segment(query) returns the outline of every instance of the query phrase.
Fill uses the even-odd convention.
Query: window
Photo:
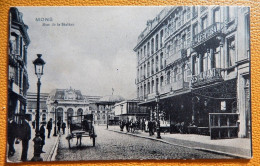
[[[150,82],[148,82],[147,93],[150,94],[151,93],[150,88]]]
[[[159,65],[158,63],[159,59],[158,61],[158,56],[156,56],[156,63],[155,61],[156,68],[156,72],[160,71],[159,70],[158,64]]]
[[[231,38],[227,40],[227,47],[228,61],[228,67],[234,66],[235,64],[235,39],[236,38],[232,37]]]
[[[169,57],[171,46],[172,45],[168,45],[167,48],[167,56]]]
[[[151,54],[155,53],[154,52],[154,37],[151,41]]]
[[[173,50],[173,54],[176,54],[177,52],[177,40],[175,40],[174,43]]]
[[[163,35],[163,30],[161,30],[160,33],[160,49],[163,45],[163,37],[164,33]]]
[[[193,30],[192,28],[193,32],[192,30],[193,36],[193,37],[198,34],[198,24],[197,23],[193,25]]]
[[[147,67],[147,77],[151,76],[150,75],[150,62],[148,62]]]
[[[199,57],[195,56],[193,58],[193,75],[197,75],[198,73],[198,58]]]
[[[234,9],[236,8],[232,7],[227,7],[227,17],[229,22],[233,21],[235,17],[235,10]]]
[[[182,38],[182,44],[181,42],[182,46],[182,49],[186,48],[186,35],[183,35]]]
[[[148,42],[147,45],[147,55],[150,56],[150,42]]]
[[[220,58],[220,47],[219,46],[215,48],[214,47],[213,52],[212,67],[213,68],[221,68],[221,67],[220,63],[221,65]]]
[[[197,6],[193,6],[192,11],[193,15],[193,19],[194,18],[198,16],[198,7]]]
[[[188,81],[187,77],[188,73],[187,74],[188,67],[189,66],[185,64],[183,67],[183,78],[184,82],[188,82],[187,79]]]
[[[173,82],[176,82],[177,80],[177,68],[175,68],[173,74]]]
[[[206,29],[207,27],[207,16],[206,16],[202,18],[201,22],[201,26],[202,30]]]
[[[182,23],[184,24],[186,21],[186,10],[183,11]]]
[[[140,77],[142,81],[143,77],[142,79],[143,76],[142,71],[143,73],[142,66],[140,69]]]
[[[144,57],[146,57],[146,46],[144,46]]]
[[[15,54],[19,54],[20,50],[19,47],[20,45],[19,38],[20,40],[19,36],[13,33],[12,32],[10,39],[10,53]]]
[[[146,93],[146,84],[144,84],[144,96],[148,95]]]
[[[158,33],[156,36],[155,42],[155,46],[156,52],[158,49],[158,39],[159,41],[158,37]]]
[[[154,91],[154,80],[152,80],[152,84],[151,93],[155,92]]]
[[[206,51],[204,54],[203,52],[203,69],[200,71],[207,71],[208,69],[208,55]]]
[[[140,57],[142,60],[143,56],[143,50],[141,48],[140,53]]]
[[[161,65],[160,69],[163,69],[163,53],[161,53],[160,58],[160,65]]]
[[[144,78],[146,78],[146,65],[144,65]]]
[[[164,79],[163,76],[161,76],[160,81],[160,86],[163,86]]]
[[[152,59],[152,64],[151,68],[152,70],[152,74],[154,74],[154,59]]]
[[[170,84],[170,71],[168,71],[167,74],[167,84]]]
[[[221,111],[226,111],[226,101],[221,101]]]
[[[213,23],[217,23],[220,22],[220,9],[218,8],[214,10],[213,13]]]

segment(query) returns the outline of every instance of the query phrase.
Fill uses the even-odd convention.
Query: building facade
[[[160,95],[160,111],[171,124],[183,122],[190,125],[194,125],[198,127],[198,133],[205,134],[210,134],[212,127],[219,128],[219,137],[249,137],[251,129],[250,93],[250,48],[249,7],[244,7],[196,6],[190,7],[181,6],[177,7],[166,7],[152,20],[147,20],[147,26],[143,32],[139,35],[137,44],[134,50],[137,55],[137,77],[136,81],[137,89],[137,96],[141,101],[140,105],[147,105],[153,113],[156,109],[155,95]],[[228,128],[227,131],[220,131],[222,128]]]
[[[37,104],[37,93],[33,93],[29,92],[27,94],[27,108],[26,112],[27,114],[31,114],[32,121],[36,121],[35,116],[36,116]],[[40,117],[39,122],[47,122],[49,118],[49,114],[46,102],[49,95],[48,93],[41,93],[40,96],[40,104],[39,115]]]
[[[140,106],[138,106],[139,100],[125,100],[119,103],[116,103],[113,108],[113,113],[114,111],[116,118],[117,116],[120,121],[126,120],[124,121],[131,121],[135,122],[141,119],[148,119],[149,117],[149,112],[148,112],[146,107]]]
[[[8,80],[8,118],[14,118],[19,122],[19,117],[24,115],[26,111],[27,89],[28,91],[29,86],[27,68],[27,49],[29,45],[30,41],[29,37],[27,32],[28,26],[23,22],[22,13],[19,12],[17,8],[11,6],[9,14],[9,40],[8,57],[9,61],[8,66],[8,75],[9,73]]]

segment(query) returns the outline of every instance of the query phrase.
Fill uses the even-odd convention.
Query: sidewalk
[[[54,156],[55,158],[55,150],[56,150],[58,145],[58,141],[60,136],[54,137],[53,136],[54,128],[53,128],[51,133],[50,138],[47,138],[48,134],[48,130],[46,128],[45,131],[45,144],[43,147],[43,151],[47,153],[42,153],[41,156],[43,159],[43,161],[51,161]],[[22,142],[21,140],[19,144],[14,144],[15,152],[14,156],[7,158],[7,162],[20,162],[22,151]],[[33,139],[35,136],[35,129],[31,128],[31,139],[29,142],[29,143],[28,153],[27,158],[29,162],[33,157],[34,153],[34,144]],[[8,143],[7,146],[7,150],[6,154],[8,154]]]
[[[251,143],[250,139],[246,138],[223,139],[212,140],[211,141],[210,136],[199,135],[195,134],[181,134],[177,133],[175,134],[165,133],[165,134],[161,132],[161,138],[163,139],[158,139],[156,138],[156,134],[150,137],[148,132],[143,132],[140,130],[133,132],[135,133],[128,132],[127,133],[125,128],[124,127],[124,131],[120,131],[120,130],[119,126],[109,126],[109,130],[112,131],[125,134],[136,136],[149,139],[155,140],[169,144],[183,147],[196,149],[199,150],[208,151],[216,153],[224,154],[235,157],[244,158],[248,159],[251,158]]]

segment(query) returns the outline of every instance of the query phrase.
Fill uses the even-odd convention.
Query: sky
[[[67,89],[71,88],[81,90],[82,94],[87,95],[92,95],[103,96],[112,94],[112,87],[114,90],[114,95],[120,95],[127,99],[131,99],[136,98],[136,84],[135,86],[137,59],[136,55],[133,49],[137,43],[137,39],[141,32],[145,29],[147,20],[152,19],[164,8],[160,7],[18,7],[18,9],[23,15],[23,21],[29,28],[27,32],[31,41],[27,51],[27,58],[28,56],[27,66],[29,78],[29,92],[37,92],[36,82],[37,78],[34,73],[33,60],[37,58],[36,54],[42,54],[42,58],[46,63],[44,67],[44,74],[41,78],[41,92],[48,93],[54,89]],[[52,21],[36,21],[37,18],[51,18]],[[68,23],[74,26],[61,26],[64,23]],[[50,24],[50,26],[44,26],[44,24]]]

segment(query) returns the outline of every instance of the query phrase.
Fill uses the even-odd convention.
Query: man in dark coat
[[[50,138],[50,134],[52,129],[52,119],[51,117],[47,124],[48,136],[48,138]]]
[[[62,126],[63,134],[65,134],[66,123],[64,122],[63,121]]]
[[[58,120],[57,124],[58,128],[58,133],[60,133],[61,124],[61,120]]]
[[[9,119],[8,120],[8,142],[9,146],[8,157],[13,156],[15,152],[14,146],[15,138],[16,134],[15,136],[15,131],[17,126],[16,122],[11,118]]]
[[[148,124],[149,134],[150,136],[154,135],[153,129],[154,127],[153,122],[149,120]]]
[[[40,134],[40,136],[42,140],[41,147],[41,149],[43,149],[43,147],[45,144],[45,124],[43,121],[42,124],[40,128],[40,132],[39,130]],[[43,150],[42,151],[42,153],[45,153]]]
[[[28,151],[29,141],[31,138],[31,128],[28,121],[29,119],[28,115],[27,117],[26,115],[25,117],[22,121],[21,130],[23,131],[21,135],[22,145],[22,150],[21,161],[27,161],[27,157]]]

